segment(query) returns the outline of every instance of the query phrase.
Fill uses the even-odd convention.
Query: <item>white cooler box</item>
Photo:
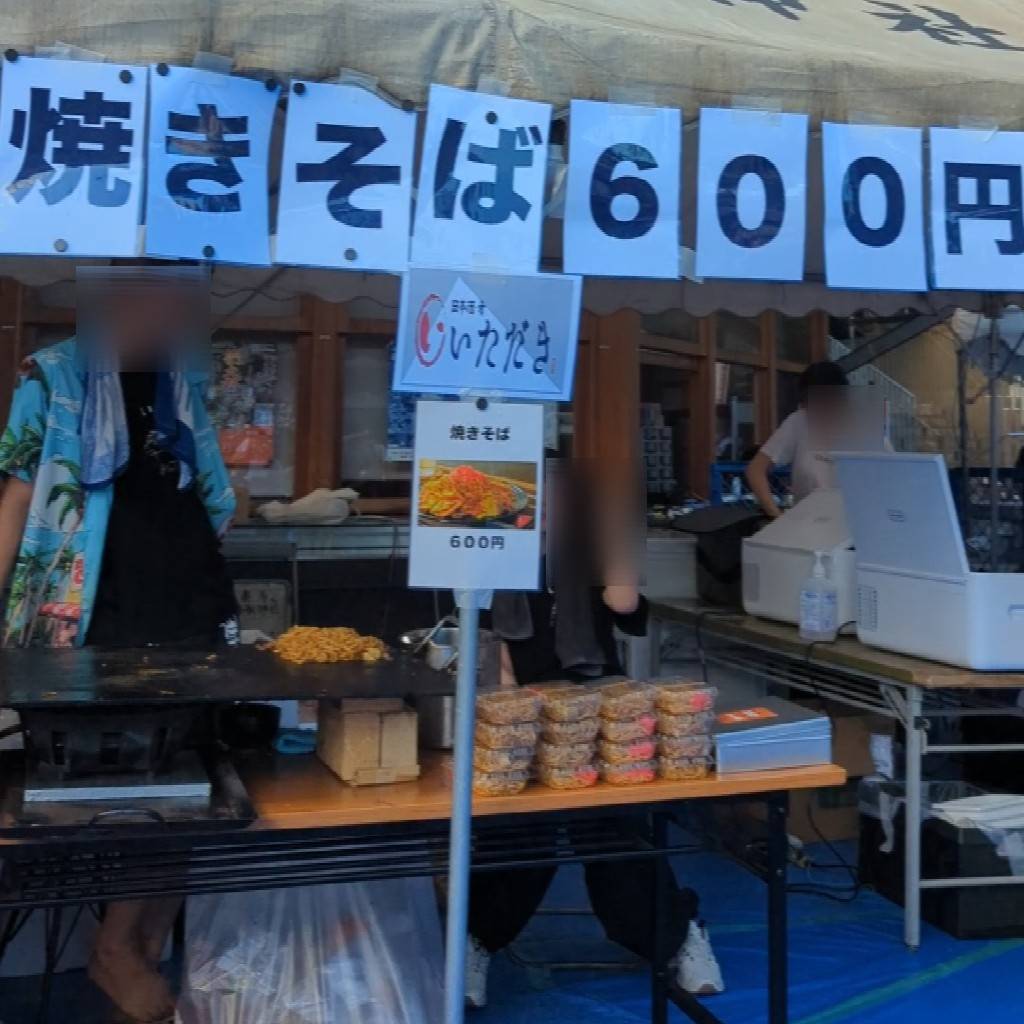
[[[856,561],[844,512],[842,492],[837,489],[824,489],[813,492],[795,506],[751,537],[742,540],[743,607],[749,615],[795,624],[799,623],[800,591],[813,570],[815,550],[823,551],[828,557],[827,567],[830,579],[836,584],[838,599],[838,624],[851,628],[856,618],[857,602]]]
[[[927,454],[872,454],[834,453],[836,471],[845,500],[847,517],[856,546],[858,589],[858,637],[864,644],[978,670],[1018,671],[1024,669],[1024,574],[970,572],[943,456]]]

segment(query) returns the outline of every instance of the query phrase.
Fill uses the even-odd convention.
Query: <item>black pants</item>
[[[650,960],[653,950],[653,897],[655,878],[654,863],[648,859],[616,863],[594,863],[585,866],[586,883],[591,904],[609,939],[621,945],[638,957]],[[540,906],[557,869],[552,866],[494,872],[475,872],[470,887],[469,933],[490,953],[496,953],[513,942]],[[693,890],[679,887],[670,869],[669,897],[665,909],[667,948],[674,955],[685,939],[690,921],[698,916],[698,898]]]

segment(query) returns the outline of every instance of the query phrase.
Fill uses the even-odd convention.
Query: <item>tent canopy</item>
[[[199,50],[231,57],[236,71],[331,80],[343,67],[368,74],[394,97],[423,105],[431,81],[472,88],[488,77],[503,82],[512,95],[545,100],[563,109],[572,98],[633,100],[681,107],[691,130],[700,106],[735,104],[807,112],[816,126],[823,120],[873,121],[909,125],[983,123],[1018,129],[1024,119],[1024,9],[1017,0],[936,0],[947,7],[892,0],[610,0],[260,0],[53,0],[42,5],[0,0],[3,44],[24,51],[66,43],[115,61],[191,63]],[[723,308],[748,316],[770,307],[793,316],[817,307],[844,314],[866,307],[882,314],[906,308],[929,311],[953,304],[980,309],[983,297],[965,292],[952,295],[867,294],[830,291],[822,285],[820,150],[816,141],[811,152],[806,282],[786,285],[727,282],[590,282],[584,303],[599,314],[628,305],[646,311],[678,307],[699,315]],[[385,308],[397,305],[397,287],[393,277],[287,269],[274,272],[274,292],[285,295],[306,291],[339,301],[361,298]],[[68,276],[70,268],[56,260],[4,261],[2,270],[29,282],[46,283]],[[684,243],[693,245],[696,133],[689,130],[685,141]],[[265,282],[270,272],[222,268],[216,274],[243,288]],[[557,265],[561,242],[557,225],[548,225],[544,262]]]
[[[936,5],[894,0],[579,0],[251,0],[53,0],[40,4],[0,0],[5,45],[26,49],[61,42],[89,49],[114,60],[190,62],[198,50],[234,57],[236,69],[327,79],[346,67],[372,75],[395,97],[423,103],[430,82],[474,88],[483,76],[505,81],[514,95],[565,105],[572,98],[604,99],[618,90],[637,90],[655,103],[682,107],[691,117],[700,106],[729,105],[743,97],[810,114],[813,120],[854,120],[866,116],[906,125],[959,124],[965,117],[1017,128],[1024,118],[1019,97],[1024,81],[1024,8],[1015,0],[936,0]]]

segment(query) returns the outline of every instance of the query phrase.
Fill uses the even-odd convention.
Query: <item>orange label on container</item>
[[[778,717],[777,713],[765,707],[755,707],[719,714],[718,721],[722,724],[728,725],[754,721],[773,719]]]

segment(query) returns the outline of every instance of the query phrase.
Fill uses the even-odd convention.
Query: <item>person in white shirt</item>
[[[785,419],[768,441],[764,443],[747,468],[746,477],[751,490],[769,517],[777,518],[781,513],[770,486],[769,473],[773,467],[789,465],[791,469],[791,487],[795,500],[799,502],[814,490],[834,486],[833,467],[825,454],[830,446],[826,441],[829,423],[834,417],[836,401],[844,392],[831,389],[846,389],[848,382],[845,373],[836,363],[825,361],[809,365],[801,374],[798,381],[799,408]]]

